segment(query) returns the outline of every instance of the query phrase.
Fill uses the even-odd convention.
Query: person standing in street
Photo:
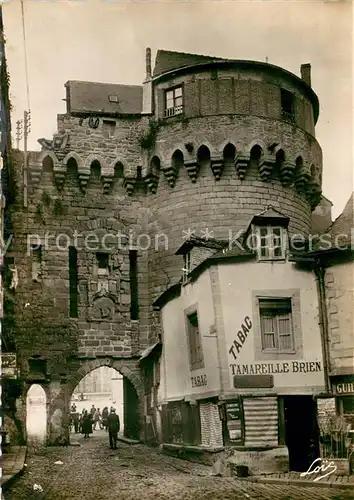
[[[101,418],[100,409],[98,408],[95,412],[93,416],[93,419],[94,425],[93,429],[96,430],[96,426],[99,425]]]
[[[102,412],[102,425],[105,431],[107,432],[108,428],[107,429],[108,424],[108,420],[107,420],[109,413],[108,407],[105,407]]]
[[[114,408],[111,408],[110,414],[108,415],[107,420],[108,426],[109,440],[110,448],[113,449],[117,449],[118,431],[119,433],[120,427],[120,422],[119,417],[116,413]]]
[[[83,416],[82,425],[82,433],[84,434],[84,438],[89,438],[89,434],[92,434],[92,418],[90,414],[85,410],[85,412]]]

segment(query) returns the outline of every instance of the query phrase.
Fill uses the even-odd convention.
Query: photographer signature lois
[[[314,479],[314,483],[334,473],[337,469],[337,467],[332,461],[330,462],[327,460],[323,460],[320,458],[316,458],[312,463],[307,471],[300,474],[300,477],[304,477],[309,476],[315,474],[327,472],[323,475],[318,476]],[[317,463],[318,463],[314,468],[312,467]]]

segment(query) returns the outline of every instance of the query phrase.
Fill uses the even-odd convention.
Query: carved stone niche
[[[102,296],[94,299],[91,310],[91,319],[94,321],[113,321],[115,318],[115,309],[116,309],[114,301],[110,297],[106,296]]]

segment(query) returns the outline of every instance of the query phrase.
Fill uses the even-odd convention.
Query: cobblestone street
[[[204,499],[237,500],[241,499],[274,500],[347,500],[353,499],[353,490],[340,490],[335,488],[313,487],[304,487],[276,484],[262,484],[229,478],[210,476],[211,468],[163,455],[157,450],[140,445],[129,445],[120,443],[117,451],[110,450],[108,446],[108,436],[102,431],[97,431],[87,440],[79,437],[80,447],[74,446],[66,448],[48,447],[39,455],[28,455],[25,472],[4,495],[5,500],[34,500],[38,499],[55,500],[69,499],[78,500],[96,500],[169,499],[200,500]],[[43,492],[33,491],[34,483],[43,487]],[[64,464],[55,464],[58,460]]]

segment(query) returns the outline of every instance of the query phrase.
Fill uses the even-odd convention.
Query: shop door
[[[299,472],[306,472],[315,459],[320,457],[319,452],[318,426],[317,423],[317,406],[312,396],[286,396],[284,401],[285,436],[287,445],[289,452],[289,465],[290,471]]]

